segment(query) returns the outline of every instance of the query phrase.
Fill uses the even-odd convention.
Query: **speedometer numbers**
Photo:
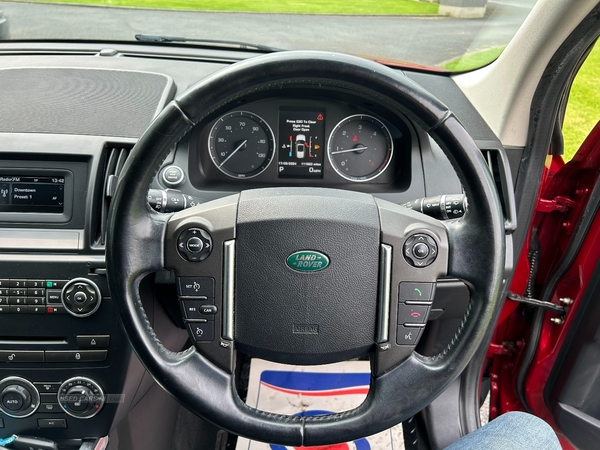
[[[390,163],[393,153],[393,142],[389,130],[380,120],[368,115],[354,115],[346,118],[335,126],[329,138],[328,147],[328,155],[330,163],[336,172],[345,179],[355,182],[363,182],[373,180],[384,172]]]
[[[236,178],[252,178],[265,171],[273,159],[274,151],[274,138],[272,130],[264,120],[255,114],[243,111],[238,111],[223,115],[215,123],[210,132],[208,140],[210,155],[212,160],[218,169],[227,175]]]

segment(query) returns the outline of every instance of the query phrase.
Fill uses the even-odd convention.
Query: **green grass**
[[[438,8],[438,3],[423,2],[416,0],[302,0],[259,0],[255,1],[235,0],[57,0],[32,0],[37,2],[71,3],[107,6],[135,7],[188,10],[256,12],[281,13],[334,14],[344,14],[395,15],[426,15],[437,14]]]
[[[597,44],[588,56],[577,75],[574,81],[568,100],[563,126],[564,146],[565,150],[564,154],[565,160],[570,160],[574,155],[590,132],[600,119],[600,44]]]
[[[496,59],[501,54],[505,47],[506,46],[499,46],[481,51],[465,55],[461,57],[443,64],[442,67],[451,71],[458,72],[473,70],[488,64]]]

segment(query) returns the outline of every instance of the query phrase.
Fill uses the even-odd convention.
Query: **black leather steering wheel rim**
[[[505,253],[504,222],[495,186],[478,147],[454,115],[429,93],[401,73],[376,63],[345,55],[316,52],[283,52],[247,60],[210,75],[172,101],[151,125],[135,146],[123,171],[111,210],[107,246],[107,267],[110,291],[133,349],[156,381],[190,410],[228,431],[253,439],[285,445],[306,446],[329,444],[363,437],[383,430],[413,415],[434,399],[458,376],[482,341],[486,330],[490,325],[502,282]],[[169,150],[190,131],[194,125],[240,98],[251,94],[303,86],[344,90],[374,97],[389,108],[399,111],[420,126],[436,140],[446,154],[464,185],[471,207],[464,218],[447,226],[450,249],[447,274],[464,280],[470,288],[471,299],[467,313],[455,337],[447,348],[432,359],[414,353],[398,366],[373,379],[367,400],[357,409],[329,416],[305,417],[282,416],[256,410],[245,405],[236,394],[232,378],[193,349],[180,353],[169,352],[157,338],[145,314],[139,294],[139,283],[146,274],[163,269],[165,226],[170,217],[153,212],[146,203],[147,188]]]

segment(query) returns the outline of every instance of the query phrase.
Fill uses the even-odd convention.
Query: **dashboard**
[[[142,133],[168,102],[195,82],[232,62],[253,56],[249,53],[118,44],[110,53],[101,44],[8,44],[0,52],[0,92],[4,106],[0,110],[0,385],[0,430],[10,433],[26,433],[61,441],[61,448],[77,448],[86,438],[105,436],[130,414],[154,385],[129,348],[108,289],[104,251],[110,203],[129,154]],[[297,187],[316,186],[365,192],[399,204],[425,198],[463,193],[461,184],[443,152],[424,130],[384,104],[366,96],[330,89],[308,89],[267,94],[249,94],[234,105],[209,113],[174,147],[158,168],[147,195],[151,207],[163,212],[183,209],[248,189],[277,186]],[[514,215],[510,170],[520,161],[521,149],[505,149],[449,77],[405,70],[405,74],[447,103],[472,135],[489,164],[502,197],[508,227]],[[163,271],[142,282],[144,302],[157,335],[171,350],[178,351],[190,344],[179,305],[174,275]],[[466,303],[466,288],[455,280],[440,280],[430,317],[459,318]],[[108,394],[101,403],[70,403],[62,399],[85,394]],[[73,86],[86,92],[85,97],[73,97]]]

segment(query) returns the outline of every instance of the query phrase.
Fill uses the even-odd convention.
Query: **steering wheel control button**
[[[401,303],[398,306],[398,324],[402,325],[403,324],[422,324],[426,323],[430,307],[422,305],[408,305]]]
[[[0,381],[0,410],[9,417],[20,418],[25,418],[36,412],[40,404],[40,397],[39,393],[33,384],[27,380],[19,377],[9,377]]]
[[[424,303],[429,304],[433,301],[434,287],[434,283],[410,282],[401,282],[399,285],[399,302],[414,303]]]
[[[96,312],[100,305],[101,301],[101,294],[97,285],[89,279],[83,278],[76,278],[66,283],[61,292],[61,302],[67,312],[76,317],[87,317]],[[47,303],[53,303],[49,297]],[[49,294],[53,290],[48,290]]]
[[[430,236],[423,233],[410,236],[405,242],[403,251],[406,262],[414,267],[427,267],[435,261],[438,253],[438,247],[436,241]]]
[[[214,340],[214,321],[203,322],[205,323],[198,322],[188,323],[188,327],[191,335],[194,341],[199,342],[209,342]]]
[[[186,319],[193,320],[197,319],[214,320],[214,316],[217,311],[217,307],[213,305],[207,305],[205,300],[201,300],[197,301],[193,300],[186,300],[182,301],[184,313]]]
[[[397,330],[396,342],[398,346],[399,345],[415,346],[416,345],[421,334],[423,329],[422,327],[410,327],[402,325],[398,325]]]
[[[202,250],[204,246],[203,241],[198,237],[192,237],[187,240],[187,242],[186,246],[189,252],[194,253],[200,253]]]
[[[60,387],[58,393],[58,399],[60,408],[65,412],[73,417],[84,419],[92,418],[101,411],[105,401],[104,392],[98,383],[88,378],[80,377],[75,377],[64,382]]]
[[[209,317],[214,316],[217,312],[217,307],[214,305],[202,305],[200,308],[200,313]]]
[[[212,251],[212,238],[208,232],[199,228],[190,228],[180,233],[177,243],[177,248],[181,257],[190,262],[198,262],[202,261],[208,257]]]
[[[185,175],[182,169],[177,166],[173,165],[164,169],[162,174],[162,178],[165,184],[170,187],[174,187],[178,186],[183,183],[184,179],[185,179]]]
[[[179,296],[190,297],[197,297],[214,298],[215,290],[215,283],[214,278],[208,277],[178,277],[178,292]]]
[[[423,259],[427,257],[429,254],[429,247],[423,243],[418,243],[414,245],[412,250],[415,257],[419,259]]]

